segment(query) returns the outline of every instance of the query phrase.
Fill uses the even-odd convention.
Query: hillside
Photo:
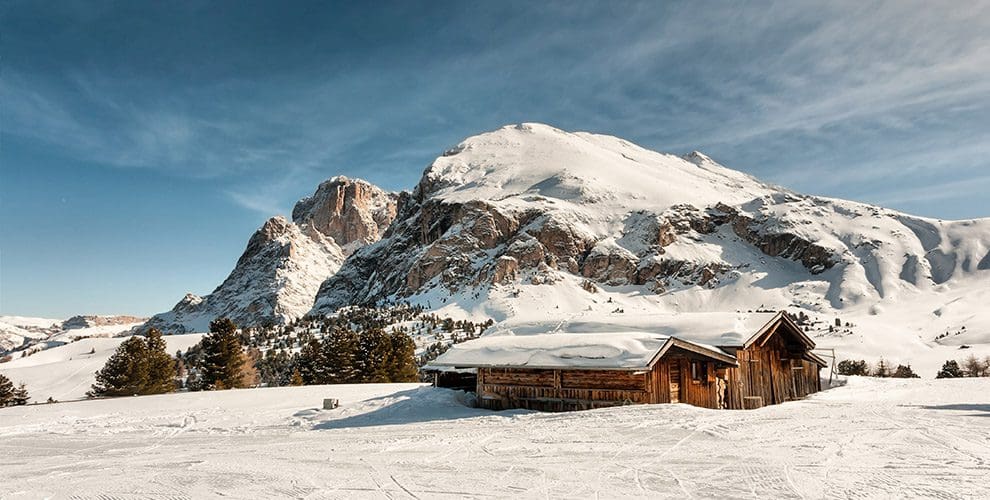
[[[82,399],[95,381],[94,373],[100,370],[126,337],[98,338],[94,337],[52,346],[44,350],[23,358],[17,358],[7,363],[0,364],[0,372],[15,383],[25,383],[33,402],[44,402],[50,397],[62,401]],[[204,336],[200,334],[165,336],[169,353],[187,349],[198,342]]]
[[[8,354],[12,358],[32,354],[38,351],[65,344],[76,339],[94,337],[112,337],[132,330],[144,323],[147,319],[131,316],[109,315],[78,315],[65,320],[56,319],[12,316],[0,316],[0,358]]]

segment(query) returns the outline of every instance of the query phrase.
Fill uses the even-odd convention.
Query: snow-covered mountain
[[[579,132],[570,133],[542,124],[520,124],[468,138],[433,161],[412,193],[387,193],[363,181],[335,178],[320,185],[315,194],[296,203],[292,221],[273,217],[254,235],[228,279],[207,297],[187,296],[171,311],[157,315],[147,324],[174,333],[205,330],[211,319],[225,315],[244,325],[282,323],[308,313],[325,314],[344,306],[398,300],[420,303],[454,317],[519,321],[635,313],[714,311],[797,308],[814,316],[809,327],[822,343],[874,356],[898,356],[907,361],[928,349],[982,345],[990,354],[990,317],[981,305],[990,301],[990,219],[946,221],[914,216],[866,204],[797,193],[723,166],[698,151],[682,157],[647,150],[616,137]],[[842,328],[827,328],[841,317]]]
[[[355,250],[378,239],[395,216],[397,196],[361,180],[336,177],[320,184],[313,196],[302,199],[295,205],[292,222],[280,216],[272,217],[251,237],[245,250],[226,280],[210,294],[204,297],[188,294],[170,311],[156,315],[143,328],[156,327],[168,333],[202,332],[207,330],[209,322],[218,317],[228,317],[243,325],[281,324],[304,315],[310,310],[321,283],[338,270],[345,258]]]
[[[403,199],[397,217],[381,241],[356,251],[320,288],[313,313],[328,313],[343,305],[400,299],[502,320],[513,317],[611,313],[615,311],[730,311],[744,309],[796,307],[825,316],[900,318],[902,306],[935,319],[907,340],[932,343],[937,335],[968,325],[990,328],[990,323],[973,300],[990,297],[990,219],[945,221],[913,216],[866,204],[797,193],[724,167],[697,151],[682,157],[650,151],[618,138],[587,133],[569,133],[542,124],[520,124],[469,138],[430,164],[411,196]],[[970,342],[989,342],[990,333],[982,332],[968,336]],[[944,311],[955,311],[940,318],[932,311],[956,301]]]
[[[67,343],[75,339],[94,337],[111,337],[130,330],[146,321],[146,318],[118,315],[78,315],[65,320],[57,319],[14,316],[0,316],[0,357],[16,350],[19,356],[24,352],[32,352]]]
[[[836,309],[929,290],[952,280],[990,276],[990,223],[989,219],[947,222],[917,217],[859,203],[799,194],[724,167],[698,152],[682,157],[652,152],[613,137],[583,133],[567,133],[545,125],[523,124],[469,138],[430,165],[385,239],[355,255],[340,272],[323,285],[316,310],[323,312],[352,302],[418,294],[439,286],[451,291],[499,282],[555,282],[567,275],[584,277],[599,285],[644,287],[644,291],[661,294],[696,287],[712,290],[743,280],[767,291],[782,289],[791,302],[813,309],[828,305]]]

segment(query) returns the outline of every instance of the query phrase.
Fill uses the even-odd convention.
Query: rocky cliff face
[[[314,230],[334,239],[346,255],[350,255],[356,249],[379,240],[396,215],[398,194],[387,192],[365,181],[338,176],[323,183],[319,186],[313,196],[300,200],[293,209],[292,218],[296,224],[308,226]]]
[[[583,279],[597,286],[639,290],[676,304],[679,292],[709,290],[713,293],[690,301],[698,309],[726,307],[713,298],[723,286],[744,283],[752,290],[750,308],[772,301],[815,308],[837,308],[931,288],[952,278],[968,276],[990,258],[990,222],[945,222],[926,220],[867,205],[794,193],[724,167],[699,152],[681,157],[651,152],[614,137],[565,132],[543,125],[526,123],[470,138],[437,159],[426,171],[411,196],[401,201],[397,216],[382,241],[359,250],[320,287],[313,313],[328,313],[344,305],[396,299],[422,300],[487,293],[489,289],[516,284],[549,285]]]
[[[301,200],[293,209],[293,222],[279,216],[268,220],[254,233],[227,279],[210,294],[204,297],[188,294],[170,311],[156,315],[144,325],[144,329],[155,327],[169,333],[181,333],[207,330],[210,321],[218,317],[228,317],[241,325],[281,324],[304,315],[310,310],[321,283],[337,271],[348,254],[361,247],[377,240],[395,216],[397,195],[386,192],[364,181],[336,177],[321,184],[313,196]]]

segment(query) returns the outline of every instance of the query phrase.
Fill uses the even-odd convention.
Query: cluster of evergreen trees
[[[986,377],[990,377],[990,356],[981,359],[973,355],[969,355],[961,364],[955,360],[947,360],[937,374],[936,378]]]
[[[872,367],[864,360],[844,360],[839,362],[836,366],[837,372],[841,375],[850,375],[899,378],[920,378],[909,365],[898,364],[896,368],[891,369],[889,364],[885,359],[881,358],[876,365]]]
[[[918,378],[919,376],[911,369],[910,365],[898,365],[892,370],[888,362],[881,358],[876,365],[872,366],[864,360],[843,360],[836,365],[837,371],[840,375],[851,375],[898,378]],[[990,377],[990,356],[982,359],[971,355],[961,362],[954,360],[947,360],[937,374],[935,378],[986,377]]]
[[[441,317],[425,311],[424,307],[400,304],[384,307],[348,307],[331,317],[305,317],[284,326],[271,325],[240,329],[228,318],[220,318],[210,323],[210,333],[196,345],[172,357],[167,355],[160,331],[151,330],[146,337],[134,337],[125,341],[97,375],[97,381],[89,395],[93,397],[152,394],[177,390],[214,390],[259,386],[277,386],[315,384],[409,382],[419,380],[419,367],[438,356],[452,344],[478,337],[494,321],[476,322]],[[413,334],[435,339],[418,359]]]
[[[313,339],[299,351],[297,369],[304,384],[414,382],[418,380],[418,369],[415,356],[415,345],[409,336],[397,330],[388,333],[377,327],[356,332],[349,328],[336,326],[321,340]]]
[[[102,369],[96,373],[96,382],[86,396],[91,397],[112,397],[169,393],[176,390],[176,370],[174,361],[166,350],[166,344],[159,329],[151,329],[145,337],[133,336],[121,343]]]
[[[10,406],[26,405],[29,399],[29,395],[23,382],[16,387],[5,375],[0,374],[0,408]]]

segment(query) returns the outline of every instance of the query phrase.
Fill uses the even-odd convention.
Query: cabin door
[[[681,377],[680,362],[676,361],[669,364],[670,394],[670,403],[679,403],[681,394],[680,389]]]

